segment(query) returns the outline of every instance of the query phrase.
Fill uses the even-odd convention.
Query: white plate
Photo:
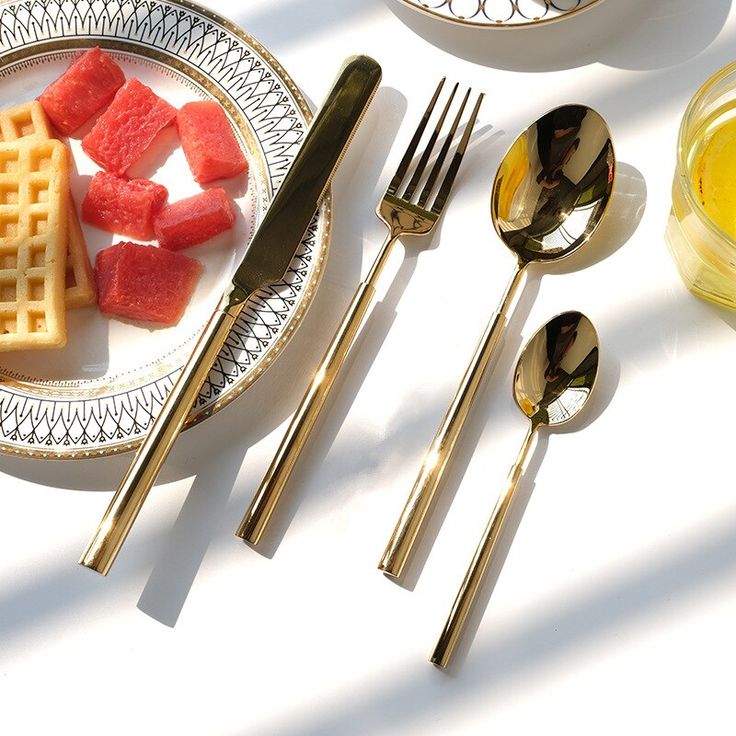
[[[63,349],[0,354],[0,450],[37,457],[69,458],[111,454],[134,448],[152,423],[237,263],[241,260],[255,228],[298,149],[311,116],[306,103],[286,73],[261,45],[233,24],[190,2],[137,0],[79,3],[34,0],[0,5],[0,103],[4,108],[33,98],[65,70],[78,50],[97,44],[113,55],[128,76],[136,76],[176,107],[195,99],[215,98],[226,108],[250,161],[250,175],[214,184],[224,186],[234,198],[239,214],[233,231],[186,252],[204,262],[205,270],[191,302],[178,326],[154,329],[131,322],[107,318],[94,307],[68,311],[68,345]],[[255,295],[244,310],[203,388],[188,426],[206,417],[237,396],[263,372],[285,344],[308,307],[320,276],[329,241],[329,200],[314,219],[282,284]],[[129,173],[164,183],[173,201],[200,191],[189,170],[173,127],[163,132],[149,152]],[[91,123],[69,140],[75,162],[72,189],[79,204],[97,167],[81,150],[80,140]],[[83,224],[91,257],[112,243],[124,239]]]

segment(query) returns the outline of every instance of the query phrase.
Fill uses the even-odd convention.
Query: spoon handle
[[[417,540],[448,461],[452,454],[484,375],[505,327],[512,300],[521,282],[525,266],[519,265],[509,283],[498,309],[489,322],[478,344],[474,355],[427,453],[414,485],[378,566],[388,576],[399,578]]]
[[[457,595],[449,616],[429,661],[443,669],[449,664],[490,561],[513,497],[523,472],[524,466],[536,432],[536,425],[530,423],[527,434],[516,461],[509,474],[506,489],[498,498],[487,525]]]

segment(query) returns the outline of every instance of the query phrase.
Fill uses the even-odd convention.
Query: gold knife
[[[374,59],[360,55],[346,60],[322,106],[314,118],[302,145],[256,232],[245,256],[195,347],[193,352],[128,470],[79,562],[84,566],[106,575],[114,562],[155,480],[195,401],[212,365],[249,296],[261,288],[282,280],[302,238],[380,83],[382,69]]]

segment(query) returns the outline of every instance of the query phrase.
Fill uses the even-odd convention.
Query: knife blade
[[[331,92],[313,122],[295,161],[273,200],[242,262],[235,273],[232,283],[250,293],[261,287],[281,280],[293,258],[295,250],[315,212],[317,203],[321,200],[363,117],[380,81],[382,71],[376,61],[366,56],[356,56],[348,59],[338,75]]]
[[[189,359],[137,453],[80,560],[80,564],[104,575],[110,570],[175,440],[180,432],[211,367],[249,296],[259,289],[282,280],[329,184],[374,96],[381,79],[381,68],[373,58],[361,55],[346,60],[323,104],[314,118],[302,145],[263,218],[241,263],[236,270],[231,285],[226,291],[199,339]]]

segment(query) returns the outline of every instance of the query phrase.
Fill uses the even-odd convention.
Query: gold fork
[[[442,78],[376,211],[380,219],[387,225],[389,232],[366,278],[359,286],[308,389],[295,413],[272,462],[235,535],[252,544],[258,544],[339,371],[358,334],[361,325],[375,294],[376,285],[396,241],[403,236],[425,235],[431,232],[442,213],[462,160],[483,98],[480,94],[433,202],[428,204],[451,146],[471,92],[467,91],[423,187],[414,202],[414,197],[438,140],[458,86],[454,87],[403,192],[398,194],[399,189],[408,176],[411,164],[445,82]]]

